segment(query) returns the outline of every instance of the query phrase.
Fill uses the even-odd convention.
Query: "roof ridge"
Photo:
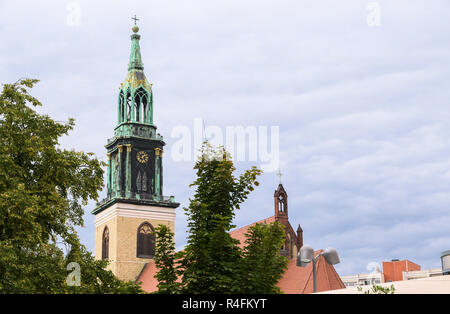
[[[309,268],[311,268],[311,271],[308,272],[308,277],[302,290],[301,289],[301,294],[304,294],[305,292],[312,275],[313,275],[313,271],[312,266]],[[311,265],[312,265],[312,263],[310,263]]]
[[[260,220],[243,226],[233,230],[229,232],[229,233],[237,231],[241,229],[246,228],[250,226],[261,222],[275,217],[275,215],[268,217]]]
[[[341,278],[334,267],[332,267],[332,270],[334,275],[338,280],[339,281],[345,286],[345,285],[342,280]],[[333,289],[332,289],[330,290],[335,290]]]
[[[313,271],[312,267],[313,267],[312,264],[314,263],[309,263],[309,265],[306,267],[310,267],[311,269],[311,270],[308,275],[308,277],[302,290],[300,294],[304,294],[308,286],[309,281],[311,280],[311,276],[313,275]],[[319,258],[316,265],[316,276],[318,273],[318,266],[320,259],[321,258]],[[321,251],[324,251],[322,250],[317,250],[313,253],[315,258],[316,254],[320,254]],[[314,294],[314,290],[313,288],[313,292]],[[313,284],[314,286],[314,283]]]
[[[326,274],[325,278],[326,278],[328,285],[329,290],[331,290],[331,283],[329,277],[328,269],[327,264],[329,265],[326,261],[324,257],[322,255],[319,259],[321,266],[323,265],[324,270]]]
[[[145,263],[138,276],[136,277],[135,282],[136,283],[138,283],[140,278],[143,274],[149,263],[147,263],[149,262]]]

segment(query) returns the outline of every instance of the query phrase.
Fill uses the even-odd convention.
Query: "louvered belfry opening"
[[[136,92],[134,97],[135,109],[135,115],[136,113],[135,120],[136,122],[145,123],[147,123],[147,114],[148,116],[147,109],[147,93],[143,88],[139,88]]]
[[[137,236],[137,257],[142,258],[153,258],[155,251],[155,236],[153,226],[147,222],[144,222],[139,226]]]
[[[285,195],[281,194],[278,196],[279,206],[279,212],[282,213],[284,212],[284,196]]]

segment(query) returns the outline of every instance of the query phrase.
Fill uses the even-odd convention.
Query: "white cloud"
[[[5,0],[0,3],[0,31],[2,35],[0,50],[0,82],[12,82],[25,75],[43,80],[33,92],[45,105],[40,110],[59,120],[76,119],[76,130],[62,140],[63,145],[105,156],[104,143],[112,136],[116,118],[117,88],[125,76],[129,57],[131,16],[137,14],[142,35],[141,46],[147,76],[154,85],[155,99],[155,122],[164,136],[169,150],[174,140],[170,138],[172,128],[178,125],[192,126],[195,117],[203,117],[207,124],[224,128],[228,125],[259,126],[280,126],[281,167],[284,173],[283,182],[289,194],[289,212],[293,226],[300,223],[305,231],[305,240],[317,247],[336,246],[343,262],[337,268],[342,275],[366,271],[366,263],[394,258],[407,258],[427,268],[439,264],[439,252],[450,247],[447,233],[450,173],[449,166],[450,112],[448,108],[450,73],[450,48],[448,8],[447,0],[423,1],[381,0],[381,27],[367,27],[366,2],[357,0],[335,1],[149,1],[79,1],[81,10],[80,27],[67,26],[67,1],[20,2]],[[273,215],[273,191],[278,183],[274,173],[265,173],[260,185],[236,216],[236,224],[242,225]],[[186,207],[194,174],[191,162],[174,162],[165,157],[165,194],[173,195]],[[176,232],[177,248],[185,242],[185,217],[181,207],[177,212]],[[83,240],[93,249],[93,216],[86,214],[86,227],[81,233]],[[248,167],[250,163],[239,163],[238,170]]]

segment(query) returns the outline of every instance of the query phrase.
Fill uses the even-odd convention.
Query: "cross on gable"
[[[281,170],[279,169],[277,174],[279,178],[280,182],[281,185],[281,179],[283,175],[281,172]]]

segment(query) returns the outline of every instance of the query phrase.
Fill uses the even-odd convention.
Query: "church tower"
[[[296,257],[300,249],[303,245],[303,231],[300,225],[297,227],[297,234],[290,224],[288,214],[288,196],[286,191],[280,181],[280,183],[274,193],[274,197],[275,221],[276,221],[284,225],[286,234],[284,243],[280,253],[290,259]]]
[[[152,86],[146,78],[140,50],[140,40],[139,29],[135,22],[131,39],[131,51],[126,78],[119,88],[117,104],[117,124],[114,130],[114,137],[108,140],[106,145],[108,162],[107,167],[107,197],[91,212],[96,215],[95,220],[96,231],[95,240],[95,258],[100,259],[106,259],[110,261],[109,267],[118,278],[124,280],[135,280],[146,263],[152,262],[155,251],[155,238],[153,231],[160,224],[168,225],[174,232],[175,210],[179,205],[175,202],[173,196],[167,197],[163,196],[163,148],[165,144],[161,135],[157,133],[153,115],[154,103]]]

